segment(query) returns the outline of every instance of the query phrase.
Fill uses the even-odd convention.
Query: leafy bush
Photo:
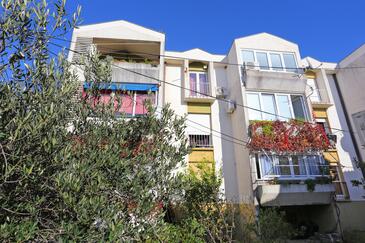
[[[292,226],[285,220],[285,216],[284,212],[280,212],[277,208],[266,208],[259,211],[258,224],[260,235],[262,242],[269,243],[280,242],[284,242],[294,236],[295,232]]]

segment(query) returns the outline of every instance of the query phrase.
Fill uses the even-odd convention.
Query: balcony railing
[[[190,147],[195,148],[211,148],[212,146],[211,135],[189,135],[189,141]]]
[[[190,98],[211,98],[211,89],[207,74],[206,72],[189,72],[189,77],[186,83],[185,87],[187,88],[185,91],[185,97]]]
[[[141,63],[116,62],[115,62],[113,66],[112,67],[112,81],[114,82],[133,83],[157,83],[159,82],[155,79],[159,79],[159,67],[151,64]],[[143,76],[136,73],[138,73],[142,74],[146,76]],[[123,70],[127,69],[131,71]],[[118,66],[122,68],[115,67]],[[148,77],[152,77],[153,78],[148,78]]]

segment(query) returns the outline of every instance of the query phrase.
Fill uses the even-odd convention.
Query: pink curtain
[[[190,80],[190,85],[189,90],[190,88],[190,96],[196,96],[197,86],[197,74],[195,73],[191,73],[189,74]]]
[[[146,114],[147,112],[147,110],[145,106],[145,101],[149,100],[154,106],[155,102],[155,93],[147,94],[141,94],[137,93],[136,96],[136,100],[135,115],[139,115]]]
[[[125,93],[118,93],[117,95],[121,96],[120,102],[121,102],[118,112],[125,113],[131,115],[133,112],[133,102],[134,104],[133,97],[133,93],[132,95]],[[116,98],[115,101],[114,101],[116,109],[118,108],[118,101]]]

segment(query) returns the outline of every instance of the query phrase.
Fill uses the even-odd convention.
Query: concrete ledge
[[[256,190],[257,195],[261,205],[266,206],[281,206],[304,205],[313,205],[330,204],[331,200],[331,195],[335,190],[334,184],[317,184],[313,192],[307,191],[307,185],[303,184],[289,184],[287,185],[259,185]]]

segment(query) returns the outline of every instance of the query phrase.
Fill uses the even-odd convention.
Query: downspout
[[[353,127],[351,123],[347,109],[345,105],[344,99],[340,88],[336,74],[332,74],[333,79],[337,90],[341,105],[343,109],[345,117],[346,122],[348,125],[349,131],[351,138],[353,145],[354,143],[355,152],[357,157],[360,161],[364,162],[364,158],[362,158],[359,148],[359,145],[355,137]]]

